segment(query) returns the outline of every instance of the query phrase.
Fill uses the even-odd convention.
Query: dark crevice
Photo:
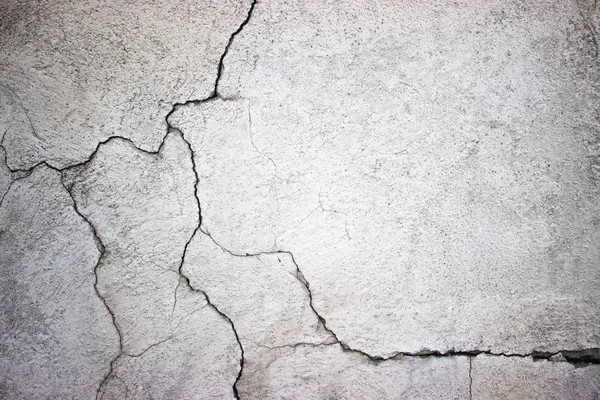
[[[343,342],[333,330],[327,324],[327,320],[315,309],[313,298],[313,294],[309,283],[297,263],[292,252],[288,251],[272,251],[266,252],[237,254],[227,249],[216,241],[206,229],[201,231],[206,235],[219,247],[225,252],[235,257],[256,257],[261,255],[278,254],[285,254],[290,257],[296,268],[296,276],[306,289],[309,299],[309,305],[311,309],[316,316],[321,326],[331,335],[344,351],[359,354],[367,358],[370,362],[377,363],[404,357],[446,357],[463,356],[471,358],[480,354],[494,356],[529,358],[536,360],[541,360],[564,361],[577,365],[600,364],[600,348],[594,348],[578,350],[561,350],[553,353],[547,352],[534,351],[525,354],[513,353],[493,352],[490,350],[482,350],[478,349],[470,350],[456,350],[454,349],[443,352],[436,350],[423,349],[417,352],[396,352],[389,356],[372,355],[362,350],[354,348]],[[290,345],[286,347],[295,347],[295,345]],[[305,345],[303,342],[297,345]]]
[[[195,179],[194,188],[194,193],[198,209],[198,223],[192,234],[184,247],[179,267],[178,272],[189,289],[195,292],[202,294],[205,298],[207,303],[222,317],[228,322],[233,332],[241,353],[240,362],[240,367],[235,381],[232,388],[235,399],[239,399],[239,392],[237,386],[243,374],[245,362],[245,356],[244,349],[234,323],[231,318],[219,309],[210,299],[207,293],[199,289],[193,287],[189,278],[183,272],[183,267],[188,248],[191,242],[201,228],[202,222],[201,204],[198,193],[199,179],[199,175],[196,166],[195,155],[194,150],[181,131],[170,124],[169,119],[178,108],[192,104],[199,104],[213,101],[219,98],[218,86],[223,72],[224,64],[224,60],[235,38],[243,29],[250,19],[258,0],[253,0],[250,6],[245,19],[241,23],[236,31],[232,33],[219,60],[213,91],[207,98],[200,100],[189,100],[183,103],[178,103],[174,104],[170,112],[165,115],[165,122],[167,126],[167,134],[172,131],[178,132],[188,147]],[[176,289],[173,310],[175,310],[177,300],[176,293],[179,283]]]
[[[473,382],[472,371],[472,366],[473,358],[471,357],[469,357],[469,399],[472,400],[472,386]]]
[[[104,297],[100,292],[98,287],[99,281],[98,276],[98,272],[106,251],[106,249],[96,229],[89,219],[79,210],[77,203],[71,191],[63,181],[62,183],[65,189],[69,195],[73,203],[73,208],[78,215],[88,224],[91,230],[98,249],[100,253],[98,260],[93,270],[95,278],[94,285],[94,289],[99,299],[100,299],[111,316],[112,322],[118,335],[119,341],[119,353],[111,360],[108,373],[104,377],[97,390],[96,395],[96,399],[101,399],[103,395],[102,390],[110,377],[113,373],[114,369],[114,365],[119,358],[123,355],[123,335],[117,323],[116,316]]]
[[[223,73],[224,67],[224,61],[235,38],[249,22],[258,0],[253,0],[250,6],[245,19],[241,23],[236,31],[232,33],[219,60],[213,91],[209,96],[203,99],[194,100],[190,100],[180,103],[175,103],[169,113],[165,117],[165,121],[167,125],[168,129],[173,128],[169,123],[169,119],[174,112],[179,108],[193,104],[199,104],[213,101],[218,99],[222,99],[218,90],[219,83]]]
[[[95,292],[101,300],[111,316],[113,324],[119,336],[119,354],[111,361],[109,370],[97,390],[96,398],[102,398],[102,389],[112,375],[115,362],[123,355],[123,336],[118,326],[115,314],[109,306],[106,300],[101,294],[98,288],[98,271],[105,253],[105,247],[95,227],[87,217],[81,213],[71,191],[73,185],[68,185],[64,180],[64,172],[78,168],[83,168],[93,161],[101,147],[114,140],[121,140],[128,143],[139,152],[151,155],[156,155],[160,153],[169,134],[173,131],[179,132],[189,149],[195,178],[195,193],[198,209],[198,224],[185,246],[178,272],[191,290],[203,294],[208,304],[220,315],[227,320],[231,327],[241,352],[240,369],[232,388],[236,399],[239,399],[237,385],[242,375],[245,361],[244,354],[244,349],[241,343],[233,321],[213,304],[206,293],[191,286],[189,278],[182,273],[183,264],[189,244],[200,228],[202,221],[198,191],[198,174],[196,170],[195,157],[192,147],[181,132],[170,125],[169,118],[179,107],[191,104],[205,103],[219,98],[218,87],[224,68],[224,60],[235,38],[249,21],[258,0],[253,0],[245,18],[236,30],[231,35],[219,60],[213,91],[207,98],[200,100],[189,100],[183,103],[175,103],[165,117],[166,133],[156,151],[151,151],[140,148],[130,139],[119,135],[111,136],[102,141],[98,142],[94,150],[90,155],[87,160],[61,168],[56,167],[49,161],[42,161],[27,169],[13,169],[8,166],[6,150],[4,156],[5,165],[12,174],[16,174],[19,176],[12,180],[7,190],[0,199],[0,206],[15,181],[30,176],[36,168],[44,166],[61,173],[62,184],[71,198],[75,212],[89,225],[100,254],[94,269],[95,280],[94,285]],[[4,132],[0,144],[4,150]],[[176,296],[175,298],[174,309],[176,304]]]
[[[304,348],[308,347],[311,348],[315,348],[331,346],[336,346],[340,345],[336,342],[329,342],[325,341],[320,343],[308,342],[300,342],[292,344],[279,345],[275,346],[257,345],[257,347],[266,349],[270,350],[274,350],[290,348],[292,349],[297,348]]]
[[[600,348],[594,348],[579,350],[562,350],[554,353],[535,351],[527,354],[507,353],[495,353],[490,350],[449,350],[445,352],[425,349],[417,352],[397,352],[388,357],[373,355],[344,343],[328,325],[326,319],[316,310],[310,284],[290,251],[276,251],[256,253],[236,254],[225,248],[214,239],[206,229],[202,229],[202,218],[201,205],[198,192],[199,188],[199,175],[197,170],[193,148],[181,131],[170,124],[169,119],[178,108],[194,104],[200,104],[221,99],[218,88],[224,69],[224,61],[235,38],[248,23],[258,1],[253,0],[246,16],[236,31],[232,33],[219,60],[213,91],[207,98],[199,100],[190,100],[180,103],[175,103],[165,117],[167,131],[156,151],[150,151],[139,148],[131,139],[116,135],[99,142],[87,160],[61,169],[55,167],[48,162],[43,161],[28,169],[12,169],[7,165],[11,173],[21,175],[12,181],[9,187],[0,200],[0,205],[14,182],[30,175],[36,167],[44,166],[61,173],[75,168],[87,166],[95,158],[101,147],[114,140],[123,140],[142,153],[156,155],[160,153],[170,132],[178,132],[188,147],[195,177],[194,192],[198,209],[198,223],[184,247],[178,270],[178,274],[189,289],[204,296],[207,303],[223,318],[229,323],[241,352],[238,374],[232,388],[235,398],[240,399],[237,386],[243,374],[245,362],[244,348],[232,319],[213,304],[206,292],[193,287],[189,279],[182,270],[189,245],[199,231],[207,236],[222,250],[235,257],[255,257],[265,254],[285,254],[290,257],[296,268],[296,278],[306,288],[310,307],[322,328],[329,333],[335,342],[318,344],[308,343],[298,343],[280,347],[320,346],[339,345],[343,351],[358,354],[366,358],[369,362],[378,363],[405,357],[447,357],[464,356],[469,358],[469,395],[472,399],[472,357],[482,354],[493,356],[528,358],[535,360],[548,360],[563,361],[579,365],[600,364]],[[98,270],[105,254],[105,247],[97,231],[91,222],[79,209],[69,186],[63,181],[62,183],[73,202],[73,207],[76,213],[90,226],[100,254],[94,269],[95,280],[94,287],[96,293],[103,303],[111,316],[113,324],[119,336],[119,354],[111,361],[109,370],[97,390],[97,399],[102,397],[102,390],[112,375],[120,380],[114,373],[114,364],[123,354],[123,336],[118,326],[115,315],[98,289]],[[170,337],[151,346],[138,355],[128,355],[134,357],[138,357],[151,348],[170,339]],[[4,160],[6,165],[6,150]]]
[[[202,221],[200,200],[198,194],[199,176],[196,167],[195,154],[191,145],[185,138],[183,134],[177,129],[169,126],[172,131],[179,132],[183,141],[187,144],[192,164],[192,168],[195,176],[194,193],[198,209],[198,223],[192,234],[186,243],[184,248],[178,269],[178,273],[189,289],[204,296],[207,303],[221,316],[228,322],[233,332],[241,353],[240,362],[240,368],[237,376],[232,388],[235,398],[239,400],[239,393],[237,387],[237,385],[242,376],[245,362],[244,349],[234,324],[230,317],[220,310],[210,299],[207,293],[192,286],[189,277],[184,274],[183,269],[185,259],[189,245],[200,229]],[[176,302],[176,291],[175,293],[175,301],[173,310],[175,310]],[[179,283],[176,290],[179,288]]]
[[[27,169],[11,169],[6,162],[6,150],[4,157],[5,164],[11,173],[20,175],[11,181],[10,185],[0,199],[0,206],[2,205],[4,198],[16,181],[30,176],[36,168],[45,166],[60,173],[64,177],[63,172],[86,166],[94,160],[101,147],[115,140],[121,140],[129,144],[138,151],[150,155],[156,155],[160,153],[169,134],[174,130],[178,132],[187,145],[190,151],[195,178],[195,195],[199,211],[198,220],[198,225],[185,246],[178,272],[184,279],[190,289],[204,295],[208,304],[220,315],[227,320],[231,327],[241,351],[240,369],[233,387],[234,397],[239,398],[237,385],[242,375],[245,361],[244,356],[244,350],[232,320],[215,306],[205,293],[192,287],[187,277],[183,275],[181,270],[187,249],[191,241],[201,226],[200,202],[198,196],[198,174],[196,170],[194,153],[190,144],[179,130],[173,128],[168,121],[170,116],[180,107],[190,104],[207,102],[219,98],[218,86],[223,70],[224,59],[235,37],[249,21],[257,1],[253,0],[246,17],[235,32],[231,35],[221,56],[219,62],[213,91],[210,96],[202,100],[190,100],[183,103],[175,103],[165,117],[167,131],[156,151],[146,150],[138,147],[131,139],[117,135],[111,136],[102,141],[98,142],[94,150],[90,155],[87,160],[61,168],[56,167],[49,161],[42,161]],[[115,314],[99,291],[98,286],[98,271],[105,253],[105,247],[96,229],[88,218],[81,213],[71,191],[72,187],[62,180],[62,184],[72,200],[74,210],[90,227],[100,254],[94,269],[95,280],[94,285],[95,292],[101,300],[111,316],[113,324],[119,336],[119,354],[111,361],[108,373],[104,377],[97,391],[96,398],[102,398],[102,390],[112,375],[115,362],[123,355],[123,336],[118,326]],[[0,143],[3,148],[4,134]]]

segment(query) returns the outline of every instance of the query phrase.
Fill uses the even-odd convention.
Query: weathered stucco
[[[600,392],[600,83],[598,35],[600,6],[592,0],[419,2],[353,1],[343,2],[221,1],[133,2],[5,1],[0,6],[0,258],[0,399],[200,399],[209,398],[598,399]]]

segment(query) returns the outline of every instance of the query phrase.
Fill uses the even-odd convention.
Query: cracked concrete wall
[[[591,0],[417,2],[353,1],[346,2],[228,1],[123,2],[4,1],[0,6],[0,194],[0,399],[99,399],[312,398],[600,399],[600,76],[598,56],[599,4]]]

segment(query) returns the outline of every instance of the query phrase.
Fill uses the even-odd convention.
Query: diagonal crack
[[[243,29],[250,20],[258,0],[253,0],[250,6],[246,17],[239,26],[237,30],[231,35],[221,56],[218,64],[217,73],[212,93],[207,97],[203,99],[194,99],[179,103],[175,103],[170,111],[166,114],[165,119],[167,126],[167,131],[173,128],[169,123],[169,119],[174,112],[181,107],[193,104],[199,104],[222,98],[221,97],[218,90],[218,86],[224,70],[224,61],[235,38]]]
[[[235,399],[240,399],[237,386],[242,376],[245,363],[245,356],[244,349],[234,323],[231,318],[219,309],[210,299],[207,293],[192,286],[189,278],[184,274],[182,270],[189,245],[199,230],[201,230],[202,220],[201,205],[198,193],[199,177],[196,166],[194,150],[181,131],[171,126],[169,119],[174,112],[180,107],[192,104],[199,104],[211,101],[220,97],[218,90],[218,86],[224,69],[224,60],[235,38],[243,29],[250,19],[258,0],[253,0],[247,13],[246,17],[239,26],[237,30],[232,33],[220,58],[217,71],[217,75],[215,79],[214,89],[211,95],[204,99],[200,100],[189,100],[183,103],[178,103],[174,104],[171,110],[165,117],[165,122],[167,126],[167,135],[172,131],[179,132],[189,149],[192,164],[192,168],[195,176],[194,193],[198,209],[198,223],[189,239],[185,245],[180,264],[178,268],[178,272],[189,289],[195,292],[203,294],[208,304],[229,323],[233,332],[241,352],[239,371],[232,388]],[[177,290],[176,288],[175,295],[174,309],[177,301],[176,294]]]
[[[13,180],[13,183],[19,179],[23,179],[31,175],[36,168],[44,166],[61,174],[61,183],[71,199],[73,208],[80,218],[87,223],[91,231],[98,250],[100,254],[96,263],[93,269],[95,280],[93,285],[96,294],[103,304],[111,316],[112,322],[119,338],[119,352],[111,361],[108,372],[104,377],[97,390],[96,395],[96,399],[101,398],[101,392],[102,388],[108,379],[113,373],[114,364],[123,354],[123,336],[117,323],[115,314],[108,304],[106,300],[99,291],[98,284],[98,269],[100,268],[106,249],[95,227],[87,217],[79,210],[78,205],[69,187],[64,180],[64,172],[73,167],[68,167],[63,169],[59,169],[45,162],[43,162],[24,172],[22,176]],[[97,152],[98,147],[94,153]]]
[[[192,168],[195,176],[194,193],[196,199],[198,210],[198,223],[192,234],[184,247],[184,249],[178,269],[178,273],[185,283],[188,288],[193,291],[202,294],[205,298],[206,302],[220,315],[228,322],[231,327],[241,352],[240,367],[238,374],[232,388],[235,398],[239,400],[239,395],[237,385],[242,376],[245,362],[244,349],[235,326],[234,322],[211,301],[207,293],[192,286],[189,278],[184,274],[182,270],[189,245],[200,229],[202,221],[200,200],[198,194],[199,176],[196,167],[195,158],[195,154],[191,145],[185,138],[182,132],[175,128],[171,128],[172,131],[179,132],[182,138],[187,145],[189,150],[192,163]],[[176,295],[179,284],[175,291],[175,299],[174,310],[176,303]]]

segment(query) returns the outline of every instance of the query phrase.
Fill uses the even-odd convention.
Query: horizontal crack
[[[340,340],[336,333],[328,326],[325,318],[316,310],[310,285],[290,251],[276,251],[253,254],[235,254],[222,246],[206,231],[202,229],[202,217],[200,200],[198,195],[199,177],[196,167],[194,150],[182,132],[170,125],[169,119],[178,108],[193,104],[201,104],[221,98],[218,87],[224,68],[224,60],[235,38],[250,20],[257,2],[253,0],[246,17],[235,32],[231,35],[219,60],[213,92],[205,99],[188,101],[173,104],[172,108],[165,116],[167,131],[156,151],[150,151],[139,148],[131,139],[116,135],[99,142],[87,160],[61,169],[55,167],[45,160],[26,170],[7,168],[14,174],[20,174],[11,183],[30,175],[35,168],[44,165],[61,173],[74,168],[85,166],[93,160],[102,146],[114,140],[122,140],[128,142],[138,151],[152,155],[159,154],[168,135],[174,131],[179,132],[189,149],[195,178],[194,190],[198,209],[198,224],[184,247],[178,272],[189,289],[203,295],[207,303],[222,317],[229,323],[241,351],[240,368],[233,387],[234,397],[239,400],[237,385],[243,375],[245,361],[244,349],[233,321],[212,302],[206,292],[193,287],[189,279],[182,270],[189,245],[198,231],[208,236],[219,248],[235,257],[255,257],[264,254],[286,254],[290,256],[296,268],[296,277],[306,289],[309,299],[309,305],[322,327],[331,335],[335,342],[319,344],[307,343],[299,343],[278,347],[323,346],[338,345],[346,352],[356,353],[375,363],[406,357],[442,357],[465,356],[472,357],[481,354],[494,356],[515,357],[551,360],[561,360],[576,364],[600,364],[600,349],[594,348],[579,350],[562,350],[555,353],[534,351],[528,354],[494,353],[489,350],[473,350],[461,351],[451,350],[444,352],[433,350],[424,350],[417,352],[397,352],[388,357],[376,356],[352,347]],[[97,294],[109,312],[119,337],[120,353],[111,361],[109,372],[104,378],[97,391],[97,398],[113,371],[114,364],[123,354],[123,337],[116,322],[115,315],[98,289],[98,270],[105,252],[105,247],[94,226],[79,210],[70,189],[63,180],[63,185],[71,197],[75,211],[90,227],[100,253],[94,272],[95,278],[94,287]],[[138,357],[151,348],[169,339],[168,338],[151,346],[138,355],[129,355],[133,357]],[[472,385],[472,364],[470,364],[469,378]],[[0,206],[10,187],[0,200]]]
[[[291,258],[296,268],[296,276],[306,289],[308,294],[310,307],[325,330],[331,334],[337,344],[339,344],[344,351],[359,354],[367,358],[372,362],[377,363],[404,357],[442,357],[465,356],[472,357],[481,354],[496,356],[530,358],[537,360],[549,360],[564,361],[575,364],[600,364],[600,348],[593,348],[577,350],[561,350],[553,353],[549,352],[534,351],[525,354],[515,353],[493,352],[490,350],[482,350],[478,349],[470,350],[450,350],[443,352],[436,350],[425,349],[417,352],[396,352],[387,357],[372,355],[360,349],[353,348],[339,339],[337,335],[332,329],[327,326],[327,321],[315,308],[313,302],[313,295],[309,283],[300,269],[296,261],[292,252],[279,250],[266,252],[238,254],[227,249],[216,241],[208,231],[200,229],[208,237],[225,252],[235,257],[255,257],[263,255],[286,254]],[[308,345],[313,345],[306,343],[298,343],[300,344],[283,346],[281,347],[292,347]]]

